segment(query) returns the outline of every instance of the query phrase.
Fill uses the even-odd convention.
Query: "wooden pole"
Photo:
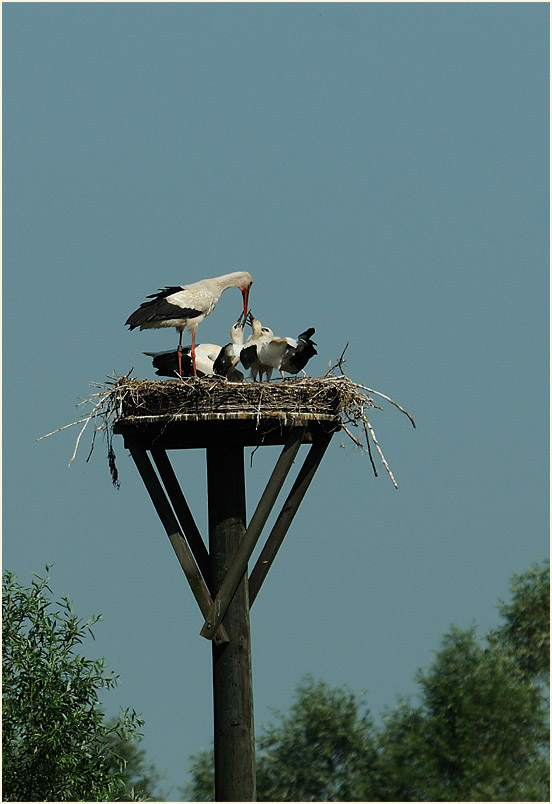
[[[248,577],[245,573],[227,610],[223,623],[230,640],[226,645],[212,644],[213,674],[215,774],[215,801],[247,802],[256,800],[255,776],[254,729],[248,585]],[[243,446],[226,445],[218,446],[207,446],[207,473],[209,529],[209,547],[211,562],[212,596],[216,595],[232,560],[244,536],[246,528],[245,484]]]

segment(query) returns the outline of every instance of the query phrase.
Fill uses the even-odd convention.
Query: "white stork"
[[[231,342],[222,347],[214,363],[214,373],[220,376],[224,376],[228,379],[232,381],[243,379],[243,375],[239,370],[235,368],[240,359],[240,354],[243,347],[243,343],[245,320],[242,314],[230,330]]]
[[[178,354],[179,373],[182,377],[182,336],[186,327],[192,334],[191,354],[193,375],[197,376],[195,340],[196,328],[213,311],[223,291],[234,286],[241,290],[243,298],[243,316],[247,315],[249,291],[253,281],[251,275],[245,271],[226,274],[215,278],[205,279],[188,285],[168,286],[147,297],[150,301],[143,302],[138,309],[131,314],[125,323],[131,331],[138,326],[141,330],[151,328],[174,327],[179,331]]]
[[[310,339],[315,332],[315,329],[311,327],[299,335],[297,339],[287,338],[288,347],[284,354],[279,368],[283,380],[284,378],[283,371],[292,374],[296,374],[301,370],[305,375],[304,368],[310,358],[317,354],[316,346],[315,342]]]
[[[264,363],[261,358],[261,351],[266,344],[272,340],[274,336],[272,330],[267,327],[263,327],[260,321],[251,315],[250,320],[252,331],[251,335],[244,345],[240,353],[240,360],[243,366],[250,369],[253,381],[257,380],[258,374],[260,382],[264,372],[267,376],[268,381],[272,372],[272,368]]]
[[[259,380],[262,380],[265,367],[259,360],[259,350],[262,344],[273,336],[272,330],[267,327],[263,327],[259,319],[251,315],[250,320],[251,328],[253,331],[244,344],[240,354],[240,361],[243,367],[251,370],[251,376],[254,382],[257,380],[257,375],[259,375]]]
[[[214,375],[214,363],[221,350],[219,345],[202,343],[195,346],[196,358],[196,370],[194,374],[194,367],[191,355],[191,346],[183,347],[180,351],[176,350],[157,352],[143,352],[143,354],[153,358],[152,363],[158,376],[174,377],[210,376]]]
[[[279,371],[285,381],[284,371],[295,375],[302,370],[310,358],[317,353],[314,342],[310,339],[316,330],[312,327],[300,334],[297,339],[275,336],[270,328],[261,326],[260,322],[252,317],[251,322],[253,333],[241,353],[242,364],[246,367],[250,367],[254,381],[259,373],[259,380],[265,374],[268,382],[274,369]]]

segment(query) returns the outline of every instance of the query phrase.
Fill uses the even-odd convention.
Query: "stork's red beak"
[[[248,308],[249,288],[243,287],[245,288],[241,288],[243,297],[244,305],[243,314],[245,319],[247,316]]]

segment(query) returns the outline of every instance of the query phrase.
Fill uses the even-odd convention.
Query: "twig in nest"
[[[104,394],[100,394],[100,399],[86,418],[76,440],[74,450],[68,465],[69,466],[73,463],[76,457],[80,441],[80,440],[90,421],[98,415],[99,411],[103,410],[104,403],[109,395],[106,391]],[[88,461],[92,453],[94,446],[94,442],[97,429],[103,429],[104,424],[103,420],[100,428],[94,427],[92,444],[87,461]]]
[[[115,462],[115,455],[112,444],[111,420],[120,414],[120,398],[114,392],[114,388],[120,380],[128,379],[133,369],[125,377],[119,378],[115,377],[109,378],[107,384],[90,383],[91,387],[98,387],[103,389],[99,392],[91,395],[90,399],[82,400],[76,405],[91,404],[93,400],[97,400],[88,415],[76,421],[61,427],[49,433],[39,437],[37,441],[41,440],[71,427],[82,424],[76,440],[73,452],[68,464],[69,468],[76,458],[81,438],[90,422],[94,421],[91,446],[86,461],[89,461],[94,449],[97,432],[102,430],[106,434],[108,445],[108,462],[113,483],[118,489],[120,485]],[[95,423],[101,418],[100,424]]]
[[[261,413],[262,398],[263,394],[262,391],[262,387],[261,385],[261,390],[259,396],[257,411],[257,418],[256,416],[257,426],[258,426]]]
[[[363,450],[365,449],[364,445],[354,436],[346,426],[342,423],[341,427],[351,439],[355,444]]]
[[[363,385],[355,383],[356,387],[357,387],[379,396],[392,404],[396,407],[408,417],[412,424],[415,429],[416,425],[415,421],[409,412],[405,410],[402,406],[386,395],[373,389],[371,389]]]
[[[370,443],[370,439],[367,437],[366,441],[367,445],[367,449],[372,467],[374,472],[375,477],[378,477],[378,473],[377,468],[374,461]]]
[[[342,367],[346,361],[344,360],[344,356],[347,349],[349,345],[348,341],[338,359],[337,363],[329,367],[326,373],[326,377],[332,374],[336,369],[340,370],[342,375],[346,376],[345,372],[344,372]]]
[[[39,437],[35,440],[39,441],[58,433],[64,430],[87,421],[88,419],[84,418],[71,423],[58,428],[55,430],[49,433]]]
[[[348,417],[348,421],[357,423],[359,419],[363,423],[366,439],[366,446],[374,473],[377,478],[378,472],[373,457],[370,441],[372,440],[387,472],[395,488],[399,487],[377,440],[374,429],[364,411],[364,400],[356,397],[351,402],[350,409],[345,410],[342,414]],[[328,371],[326,377],[338,368],[343,377],[357,389],[379,396],[393,405],[408,417],[415,429],[417,425],[409,412],[387,395],[361,384],[351,381],[343,371],[344,355],[349,345],[348,341],[337,363]],[[364,448],[360,441],[351,433],[342,421],[342,428],[355,444]],[[381,409],[369,395],[366,400],[370,407]]]
[[[399,487],[391,470],[380,447],[376,437],[372,426],[366,416],[363,421],[367,438],[367,443],[369,443],[368,437],[368,431],[372,439],[385,468],[395,488],[398,489]],[[373,467],[374,465],[372,460]]]

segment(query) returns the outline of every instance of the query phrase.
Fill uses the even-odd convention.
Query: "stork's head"
[[[243,333],[246,321],[245,320],[243,313],[241,313],[238,319],[231,328],[230,333],[231,338],[234,343],[239,343],[243,342]]]
[[[253,337],[259,337],[261,333],[262,328],[262,324],[259,320],[255,318],[250,310],[247,317],[247,323],[249,323],[252,328],[253,332]]]

